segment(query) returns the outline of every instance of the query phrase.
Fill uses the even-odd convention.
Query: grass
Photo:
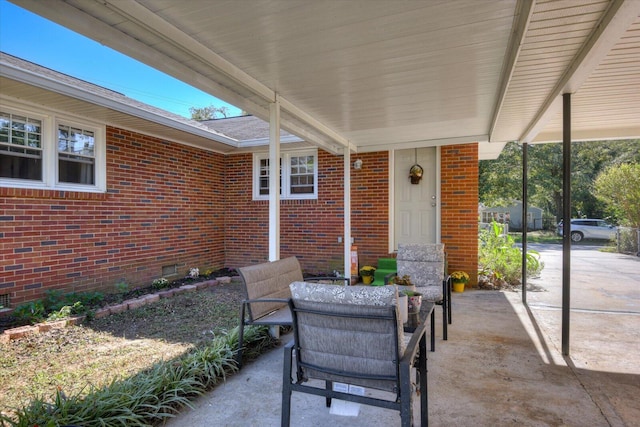
[[[176,359],[211,342],[214,337],[223,335],[237,325],[240,302],[242,298],[239,282],[232,282],[195,293],[183,294],[136,309],[79,325],[28,336],[21,339],[1,344],[0,363],[0,408],[3,414],[9,414],[37,399],[52,402],[61,394],[81,398],[90,392],[115,383],[124,381],[156,366],[158,362]]]
[[[527,233],[527,243],[537,243],[548,244],[553,243],[562,244],[562,238],[552,231],[531,231]],[[516,243],[522,243],[522,232],[516,233],[509,233],[513,238]]]

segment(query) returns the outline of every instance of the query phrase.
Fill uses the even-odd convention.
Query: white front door
[[[427,148],[399,150],[394,151],[394,236],[393,240],[394,244],[393,250],[397,250],[398,242],[407,243],[437,243],[437,219],[438,205],[437,182],[437,163],[436,146]],[[417,163],[424,169],[423,179],[418,184],[412,184],[409,177],[411,167]]]

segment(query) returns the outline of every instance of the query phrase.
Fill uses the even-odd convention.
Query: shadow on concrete
[[[579,426],[636,425],[638,419],[635,400],[640,392],[638,374],[585,369],[582,364],[562,357],[555,342],[548,338],[547,330],[556,326],[552,319],[540,318],[538,314],[522,305],[520,293],[472,290],[453,296],[454,321],[447,341],[441,341],[440,328],[436,325],[436,353],[429,353],[429,404],[430,424],[436,426],[493,426],[512,425],[535,426]],[[194,410],[186,410],[175,419],[167,422],[166,426],[280,426],[280,417],[283,352],[278,348],[245,367],[238,373],[196,402]],[[387,426],[400,425],[398,412],[362,406],[357,417],[335,416],[324,406],[324,398],[294,393],[292,401],[292,426]],[[629,357],[629,352],[623,352],[618,357]]]

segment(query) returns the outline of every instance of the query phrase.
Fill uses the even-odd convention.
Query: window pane
[[[78,128],[60,124],[58,127],[58,182],[95,185],[95,139],[94,132]]]
[[[41,181],[43,168],[41,144],[41,121],[36,119],[0,111],[0,177],[5,178],[36,180]]]
[[[290,179],[290,194],[314,194],[314,172],[315,156],[299,156],[291,158]]]
[[[269,158],[265,159],[260,159],[259,184],[259,195],[269,195]],[[281,171],[280,182],[280,186],[282,186],[282,169]],[[282,164],[282,160],[280,160],[280,165]],[[282,194],[282,191],[279,192]]]
[[[84,157],[61,154],[59,156],[59,181],[61,182],[94,185],[94,177],[95,175],[93,159],[89,159]]]
[[[260,173],[259,184],[259,195],[269,195],[269,159],[260,159],[260,168],[259,175]]]

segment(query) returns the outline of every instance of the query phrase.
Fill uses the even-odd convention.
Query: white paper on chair
[[[337,399],[332,399],[330,414],[334,415],[349,416],[358,416],[359,414],[360,404],[355,402],[350,402]],[[364,387],[340,383],[333,383],[333,390],[336,391],[357,395],[364,396],[365,391]]]

